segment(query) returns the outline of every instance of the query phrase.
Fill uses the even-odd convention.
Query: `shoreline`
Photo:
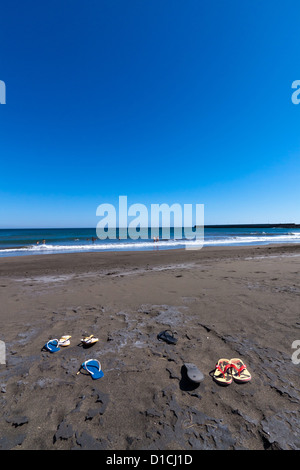
[[[299,449],[300,366],[292,362],[293,342],[300,339],[299,306],[300,244],[274,246],[204,247],[200,250],[167,250],[161,251],[72,253],[0,258],[1,339],[6,345],[6,364],[0,364],[0,449],[67,450],[197,450],[246,449],[253,450],[276,449]],[[220,387],[211,376],[217,360],[223,358],[243,358],[252,375],[251,382]],[[80,364],[89,357],[101,361],[104,377],[96,381],[84,373],[76,375]],[[66,334],[71,335],[71,345],[53,354],[40,350],[48,340]],[[184,365],[188,362],[196,364],[204,375],[204,381],[197,385],[187,379]],[[178,341],[175,346],[158,340],[157,334],[164,329],[172,329]],[[100,339],[91,349],[80,348],[80,337],[91,334]]]
[[[149,233],[149,226],[147,234],[143,233],[137,239],[133,239],[129,236],[125,237],[116,235],[115,239],[107,240],[102,240],[90,233],[90,228],[78,229],[46,229],[42,230],[36,229],[32,231],[17,229],[11,231],[3,229],[3,236],[1,240],[0,257],[23,256],[54,254],[125,251],[127,252],[161,250],[193,249],[214,247],[248,247],[290,244],[300,244],[300,232],[297,224],[251,224],[234,225],[213,225],[205,226],[200,240],[195,234],[192,227],[186,230],[182,228],[182,235],[177,239],[174,226],[169,228],[169,236],[165,238],[166,234],[160,233],[158,238]]]
[[[50,271],[52,269],[57,269],[68,270],[74,267],[84,269],[95,269],[99,267],[104,267],[106,262],[108,267],[121,265],[122,266],[132,266],[152,263],[156,265],[160,263],[171,263],[177,260],[184,261],[195,262],[212,259],[216,257],[221,258],[260,255],[276,255],[280,256],[288,254],[300,255],[300,244],[293,243],[287,244],[278,244],[247,246],[209,246],[196,250],[182,249],[184,248],[161,250],[157,249],[141,251],[111,251],[65,253],[37,254],[18,256],[10,256],[0,257],[0,276],[6,273],[6,271],[11,273],[15,269],[22,270],[33,269]]]

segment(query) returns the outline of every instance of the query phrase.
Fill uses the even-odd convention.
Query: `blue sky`
[[[299,0],[278,1],[236,0],[206,2],[198,0],[103,0],[11,1],[1,5],[0,36],[0,79],[6,83],[6,105],[0,105],[0,227],[65,227],[96,226],[96,207],[103,203],[117,204],[120,195],[127,195],[129,204],[180,203],[205,204],[205,224],[300,222],[299,197],[300,153],[300,106],[292,103],[292,81],[300,79]]]

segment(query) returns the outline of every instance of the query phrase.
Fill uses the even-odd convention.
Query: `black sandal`
[[[168,343],[171,344],[176,344],[178,339],[174,338],[174,335],[171,330],[165,330],[161,332],[157,335],[157,337],[159,340],[163,340]],[[171,334],[167,333],[170,332]]]

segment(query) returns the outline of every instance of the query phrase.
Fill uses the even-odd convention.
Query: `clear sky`
[[[127,195],[129,204],[176,203],[205,204],[205,224],[281,222],[300,222],[300,106],[292,103],[292,81],[300,79],[300,0],[216,0],[212,1],[192,0],[44,0],[11,1],[1,3],[0,34],[0,79],[6,83],[6,104],[0,106],[0,227],[69,227],[96,226],[96,207],[103,203],[117,204],[119,196]]]

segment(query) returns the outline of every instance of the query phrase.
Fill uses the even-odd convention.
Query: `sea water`
[[[193,237],[196,228],[182,229],[182,238],[175,238],[174,233],[178,236],[178,232],[171,228],[169,236],[164,238],[164,232],[160,227],[160,234],[159,241],[154,241],[151,237],[151,228],[141,228],[140,238],[134,240],[129,237],[125,239],[119,238],[118,228],[116,232],[116,238],[100,240],[97,236],[95,228],[74,228],[0,229],[0,257],[7,256],[18,256],[32,254],[41,254],[102,251],[119,251],[160,250],[184,248],[198,248],[202,246],[216,246],[260,245],[273,244],[300,243],[300,228],[292,228],[266,226],[236,227],[215,227],[206,226],[203,241]]]

